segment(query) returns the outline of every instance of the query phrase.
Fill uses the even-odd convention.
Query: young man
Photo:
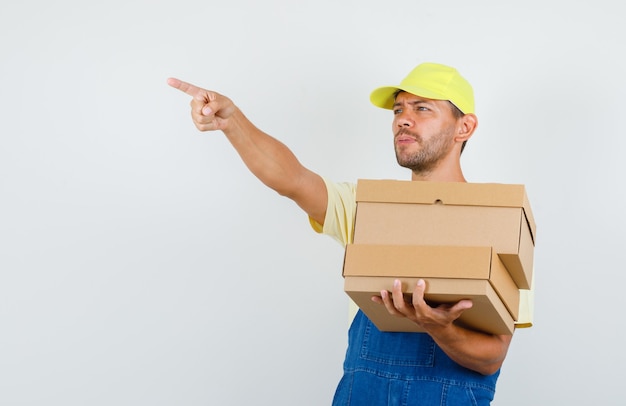
[[[357,312],[349,331],[349,344],[344,365],[344,375],[338,386],[333,403],[337,405],[487,405],[493,399],[499,370],[505,358],[512,336],[485,334],[460,327],[453,322],[473,303],[466,299],[453,305],[429,306],[424,300],[425,283],[420,280],[413,293],[412,303],[407,303],[402,294],[400,281],[396,281],[391,292],[384,291],[372,299],[394,315],[408,318],[423,328],[426,333],[381,333],[361,311]],[[472,86],[453,68],[435,63],[419,64],[398,86],[381,87],[373,91],[370,98],[373,105],[393,111],[392,129],[397,162],[412,171],[412,180],[466,182],[459,162],[462,149],[477,127]],[[192,96],[191,106],[192,118],[197,128],[202,131],[220,130],[224,133],[252,173],[270,188],[293,200],[309,215],[311,224],[316,231],[330,235],[345,245],[351,242],[356,205],[354,184],[334,183],[305,168],[285,145],[254,126],[230,99],[215,92],[199,88],[176,79],[168,79],[168,84]]]

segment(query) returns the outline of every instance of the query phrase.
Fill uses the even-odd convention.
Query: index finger
[[[180,80],[175,78],[168,78],[167,81],[168,85],[177,89],[195,98],[198,97],[203,97],[206,92],[204,89],[198,87],[186,82]]]

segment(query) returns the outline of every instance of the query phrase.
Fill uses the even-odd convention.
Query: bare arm
[[[390,313],[399,316],[407,317],[422,327],[451,359],[463,366],[485,375],[493,374],[500,368],[505,358],[513,335],[496,335],[483,333],[466,329],[453,323],[464,311],[472,306],[472,302],[468,300],[462,300],[451,306],[442,305],[432,308],[424,301],[425,281],[419,281],[413,293],[412,303],[407,303],[404,299],[400,281],[395,282],[390,298],[388,291],[381,291],[381,297],[373,297],[372,300],[385,305]]]
[[[280,194],[293,200],[310,216],[319,223],[323,225],[327,203],[327,193],[325,185],[321,177],[303,166],[291,151],[284,144],[257,128],[230,99],[217,93],[203,89],[177,79],[169,78],[167,84],[192,96],[191,111],[193,122],[200,131],[210,131],[221,130],[236,150],[249,170],[266,185]]]

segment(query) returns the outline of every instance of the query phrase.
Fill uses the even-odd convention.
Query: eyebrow
[[[393,107],[396,107],[400,106],[405,103],[413,106],[418,104],[427,103],[430,101],[423,99],[418,99],[416,100],[406,101],[403,103],[398,102],[396,101],[393,105]]]

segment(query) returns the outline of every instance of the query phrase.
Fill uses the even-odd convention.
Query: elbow
[[[491,355],[484,358],[481,364],[475,371],[485,376],[489,376],[498,372],[502,366],[505,360],[512,337],[512,335],[501,335],[499,336],[494,336],[499,345],[492,347],[495,351],[486,353]]]
[[[473,370],[485,376],[489,376],[494,374],[498,372],[502,366],[504,362],[506,356],[506,352],[499,356],[489,359],[484,359],[482,363],[477,364]]]
[[[482,375],[487,376],[488,376],[492,375],[498,372],[502,366],[502,362],[497,362],[499,363],[495,363],[483,366],[475,371],[479,373]]]
[[[484,376],[489,376],[497,373],[500,369],[503,363],[504,359],[498,360],[486,360],[475,360],[471,362],[464,362],[466,363],[459,362],[460,365],[468,369],[480,374]]]

